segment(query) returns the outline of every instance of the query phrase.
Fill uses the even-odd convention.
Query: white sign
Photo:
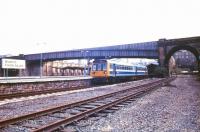
[[[26,66],[25,61],[25,60],[10,59],[2,59],[2,68],[7,69],[25,69]]]

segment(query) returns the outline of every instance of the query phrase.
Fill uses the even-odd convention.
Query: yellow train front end
[[[90,74],[90,76],[94,77],[95,79],[95,77],[100,78],[104,78],[108,77],[107,72],[105,71],[92,71]]]
[[[109,72],[109,63],[105,60],[95,60],[92,65],[91,72],[90,71],[90,76],[94,78],[93,79],[96,83],[96,81],[99,82],[97,81],[102,82],[107,81],[110,73]]]

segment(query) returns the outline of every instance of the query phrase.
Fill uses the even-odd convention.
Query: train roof
[[[134,64],[123,62],[119,62],[115,60],[111,60],[101,59],[96,59],[98,60],[94,60],[94,62],[108,62],[112,64],[122,65],[129,66],[133,66],[142,67],[146,67],[146,66],[138,64]]]
[[[147,66],[136,64],[138,65],[129,63],[123,62],[118,62],[111,60],[107,60],[107,62],[114,64],[120,65],[133,66],[141,67],[145,67]]]

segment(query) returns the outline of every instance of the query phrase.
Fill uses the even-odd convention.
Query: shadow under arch
[[[200,71],[200,57],[199,59],[200,55],[200,54],[198,50],[194,47],[186,45],[181,45],[183,46],[176,46],[171,49],[167,54],[165,58],[164,64],[167,68],[168,66],[168,64],[171,56],[177,51],[181,50],[185,50],[189,51],[194,54],[194,55],[196,58],[198,65],[199,73]]]

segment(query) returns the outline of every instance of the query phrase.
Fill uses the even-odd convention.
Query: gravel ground
[[[75,129],[79,131],[96,132],[102,131],[107,132],[107,131],[116,132],[148,132],[192,132],[200,132],[200,82],[196,81],[195,76],[185,75],[180,75],[177,79],[172,82],[167,86],[157,89],[146,95],[141,98],[136,99],[134,102],[121,108],[113,113],[108,114],[108,115],[97,120],[93,119],[96,117],[89,118],[86,124],[84,120],[79,122]]]
[[[82,90],[78,90],[63,92],[56,94],[58,95],[53,94],[47,95],[43,95],[31,97],[27,97],[19,99],[14,99],[6,101],[0,101],[0,111],[0,120],[18,116],[36,111],[43,110],[41,109],[46,109],[47,107],[51,107],[65,103],[70,103],[75,102],[89,98],[95,97],[101,95],[111,92],[118,91],[118,90],[126,88],[126,86],[134,86],[142,84],[147,83],[153,80],[159,80],[157,79],[143,79],[145,80],[136,81],[125,83],[111,85],[98,87],[95,87]]]

